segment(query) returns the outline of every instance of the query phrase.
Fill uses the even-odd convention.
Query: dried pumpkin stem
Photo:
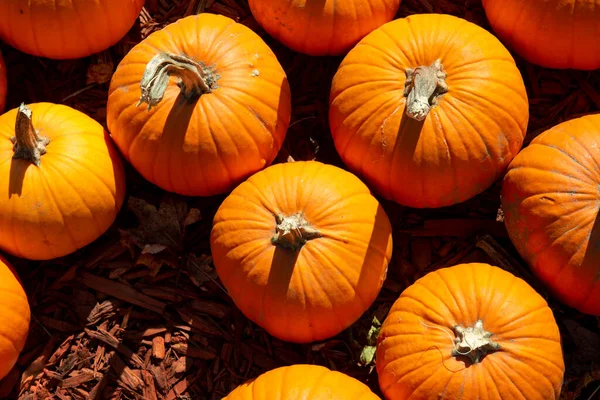
[[[41,136],[34,128],[32,121],[32,110],[26,105],[22,103],[19,108],[17,114],[15,126],[15,136],[11,138],[14,154],[12,159],[23,159],[31,161],[34,165],[39,166],[41,162],[41,156],[46,153],[46,147],[50,142],[49,138]]]
[[[455,347],[450,354],[455,357],[460,356],[468,357],[473,364],[479,363],[486,354],[502,349],[500,345],[492,340],[491,337],[494,334],[487,331],[483,328],[483,322],[479,319],[472,327],[464,327],[456,324],[453,328],[456,336],[454,340]]]
[[[161,52],[152,58],[146,67],[140,84],[141,90],[141,96],[137,106],[147,102],[148,110],[160,103],[169,85],[171,75],[178,77],[178,85],[184,97],[189,101],[195,101],[202,95],[211,92],[217,88],[216,83],[219,77],[211,68],[184,55],[169,54]]]
[[[310,226],[304,217],[303,213],[299,212],[290,216],[285,216],[281,214],[277,214],[275,217],[276,221],[276,231],[272,239],[272,243],[293,251],[299,251],[302,246],[309,240],[321,237],[321,233],[316,229]]]
[[[445,80],[447,75],[439,59],[429,66],[422,66],[412,69],[410,68],[406,70],[406,80],[404,94],[407,98],[406,103],[406,112],[407,116],[418,121],[424,120],[428,114],[432,106],[436,105],[443,95],[449,90]]]

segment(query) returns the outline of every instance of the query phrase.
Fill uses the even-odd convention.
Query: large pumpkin
[[[258,35],[245,26],[226,17],[212,14],[201,14],[184,18],[154,33],[133,48],[120,63],[111,81],[107,109],[107,124],[113,138],[123,154],[146,179],[165,190],[185,195],[206,196],[226,192],[255,172],[272,163],[284,140],[291,115],[291,95],[285,72],[270,49]]]
[[[380,400],[364,383],[343,373],[331,370],[323,366],[303,364],[297,364],[289,366],[281,367],[268,371],[258,377],[239,386],[221,400],[359,400]]]
[[[561,301],[586,313],[600,315],[600,217],[598,211],[600,200],[600,115],[589,115],[559,124],[538,136],[513,160],[503,181],[502,204],[506,228],[515,247],[537,275]]]
[[[7,93],[7,81],[6,68],[1,52],[0,55],[0,115],[3,111],[5,106],[6,97]]]
[[[29,333],[30,313],[30,309],[27,296],[23,288],[20,280],[16,272],[2,256],[0,256],[0,369],[0,380],[2,380],[10,371],[16,363],[19,356],[25,345]]]
[[[82,113],[67,106],[48,103],[36,103],[9,111],[0,117],[0,249],[19,257],[38,260],[50,259],[68,254],[90,243],[104,233],[113,222],[123,202],[125,193],[125,180],[122,162],[107,133],[99,123]]]
[[[376,298],[385,279],[392,250],[391,225],[386,213],[364,184],[354,175],[337,167],[313,161],[277,164],[257,173],[233,190],[219,208],[214,218],[210,241],[213,258],[217,273],[235,303],[244,314],[274,336],[290,342],[309,342],[334,336],[355,322]]]
[[[510,54],[495,37],[477,25],[450,15],[427,14],[415,15],[389,22],[368,35],[345,57],[333,79],[330,98],[330,125],[336,148],[347,166],[361,177],[382,196],[407,206],[422,208],[442,207],[464,201],[483,191],[503,175],[506,167],[522,146],[528,120],[528,100],[523,80]]]
[[[67,1],[33,0],[1,0],[0,5],[0,39],[21,51],[32,55],[55,59],[71,59],[85,57],[105,50],[123,38],[135,22],[144,4],[144,0],[71,0]]]
[[[483,0],[483,6],[489,21],[497,36],[520,55],[530,62],[551,68],[569,68],[585,70],[592,70],[600,68],[600,42],[597,38],[600,34],[600,0]]]
[[[401,0],[346,0],[342,1],[330,0],[249,0],[250,10],[255,18],[269,34],[293,50],[311,55],[338,55],[347,51],[372,30],[393,19],[400,5]]]
[[[560,334],[552,312],[543,298],[523,280],[499,268],[486,264],[471,263],[438,270],[427,274],[405,290],[393,305],[381,328],[377,343],[376,364],[381,390],[387,400],[427,400],[435,398],[473,400],[478,399],[497,400],[506,399],[559,400],[564,371]]]

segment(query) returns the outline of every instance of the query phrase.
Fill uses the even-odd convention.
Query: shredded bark
[[[384,319],[390,306],[404,289],[428,272],[463,262],[490,262],[523,278],[547,298],[561,329],[567,367],[563,392],[566,399],[591,399],[600,384],[600,351],[594,343],[600,343],[600,319],[576,312],[555,301],[535,279],[506,236],[500,205],[500,182],[466,202],[437,210],[414,210],[381,200],[394,228],[394,254],[383,289],[372,307],[350,328],[329,340],[299,346],[274,339],[248,320],[237,310],[217,278],[210,253],[209,236],[212,219],[223,197],[185,198],[164,193],[128,168],[128,203],[111,229],[97,241],[72,255],[47,262],[34,262],[8,257],[24,281],[32,309],[32,324],[28,341],[14,369],[0,383],[0,398],[26,400],[49,399],[220,399],[240,384],[278,366],[300,363],[320,364],[344,372],[366,383],[375,393],[380,395],[373,361],[360,356],[370,343],[373,319]],[[81,60],[56,61],[27,56],[0,42],[9,77],[8,109],[43,101],[66,104],[84,112],[105,126],[107,93],[111,74],[125,54],[145,37],[184,16],[205,12],[226,15],[256,31],[270,46],[287,73],[293,97],[293,117],[286,139],[276,162],[313,159],[343,167],[330,136],[328,118],[329,85],[342,57],[310,57],[292,52],[266,34],[251,15],[246,0],[147,0],[138,22],[120,42],[103,53]],[[587,72],[550,70],[534,66],[515,56],[527,87],[530,105],[530,119],[525,145],[544,130],[564,120],[600,111],[600,71]],[[444,13],[460,16],[491,31],[479,0],[403,0],[398,17],[419,13]]]

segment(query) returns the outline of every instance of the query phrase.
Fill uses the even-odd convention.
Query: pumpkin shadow
[[[596,313],[599,309],[596,305],[600,300],[600,266],[597,261],[600,260],[600,211],[596,215],[590,234],[583,259],[579,269],[581,274],[590,284],[587,289],[582,290],[581,284],[573,283],[572,287],[575,293],[579,293],[581,301],[579,307],[590,311],[595,308]]]
[[[12,158],[9,173],[8,197],[9,199],[14,195],[21,197],[23,188],[23,184],[25,177],[27,169],[33,164],[31,162],[20,159],[16,159]]]

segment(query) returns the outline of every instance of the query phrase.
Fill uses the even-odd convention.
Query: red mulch
[[[548,299],[561,330],[567,367],[562,399],[600,399],[600,319],[573,311],[549,297],[518,256],[506,235],[499,206],[499,184],[463,204],[436,210],[415,210],[382,201],[394,227],[394,255],[387,280],[377,301],[357,324],[326,342],[303,345],[285,343],[274,339],[245,318],[233,305],[218,280],[211,262],[208,239],[213,215],[224,196],[208,198],[185,198],[165,193],[146,182],[128,166],[128,201],[111,230],[91,245],[67,257],[43,263],[10,258],[25,282],[33,314],[29,340],[15,368],[0,384],[0,398],[21,399],[220,399],[244,381],[278,366],[300,363],[316,363],[340,370],[363,381],[379,394],[373,361],[363,365],[359,354],[369,342],[368,333],[374,315],[381,320],[402,290],[428,271],[462,262],[478,261],[496,264],[524,278]],[[139,22],[118,45],[99,55],[74,61],[55,61],[28,56],[0,43],[9,73],[8,110],[24,102],[48,101],[73,106],[105,124],[108,83],[115,66],[133,45],[152,32],[181,17],[203,11],[227,15],[257,31],[273,49],[287,72],[293,95],[294,114],[284,147],[276,161],[315,159],[341,166],[328,131],[327,110],[329,83],[342,57],[314,58],[292,52],[267,36],[252,17],[245,0],[148,0]],[[530,101],[530,121],[526,144],[540,132],[562,121],[600,110],[600,72],[556,71],[533,66],[516,57],[527,85]],[[454,14],[490,29],[479,0],[404,0],[398,16],[428,12]]]

